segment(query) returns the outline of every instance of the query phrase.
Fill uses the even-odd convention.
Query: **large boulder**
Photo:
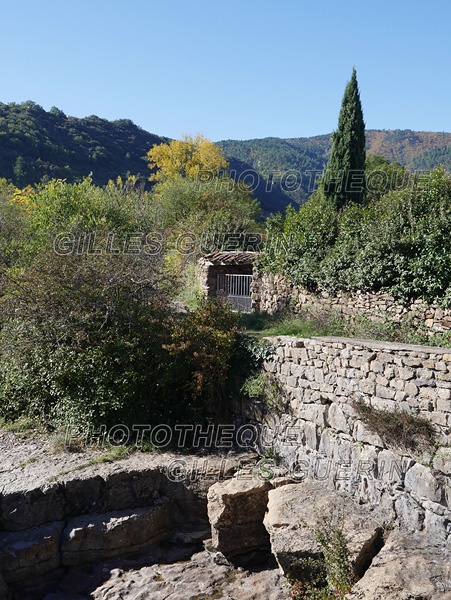
[[[269,536],[263,524],[263,519],[266,511],[270,486],[269,482],[256,477],[248,478],[233,478],[226,482],[220,482],[213,485],[208,492],[208,514],[212,531],[212,547],[230,557],[260,549],[269,548]]]
[[[420,533],[407,535],[400,531],[394,531],[390,535],[385,545],[377,556],[373,560],[372,564],[361,580],[357,582],[346,600],[451,600],[451,552],[442,545],[436,544],[430,537]]]
[[[315,531],[322,516],[342,529],[349,553],[349,557],[356,574],[362,574],[370,563],[372,558],[382,545],[382,524],[370,510],[353,502],[349,497],[334,491],[330,491],[322,487],[315,482],[306,481],[287,485],[269,491],[268,510],[264,519],[264,524],[270,536],[271,550],[284,573],[297,574],[297,563],[299,559],[319,556],[322,548],[316,538]]]

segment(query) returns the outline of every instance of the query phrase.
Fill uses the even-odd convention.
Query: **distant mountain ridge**
[[[269,138],[246,140],[226,140],[219,142],[228,158],[234,157],[249,164],[261,174],[277,171],[285,172],[291,170],[299,172],[302,176],[302,181],[298,189],[292,192],[282,187],[283,191],[300,204],[310,196],[309,184],[313,175],[308,172],[321,172],[329,159],[331,148],[331,134],[306,138]],[[397,161],[411,171],[429,169],[441,164],[451,172],[451,133],[437,132],[417,132],[409,130],[366,130],[366,146],[368,155],[379,155],[390,161]]]
[[[73,117],[54,107],[48,112],[32,101],[19,104],[0,104],[0,177],[4,177],[20,187],[55,178],[77,181],[91,173],[94,183],[104,185],[111,179],[136,175],[143,185],[148,185],[147,151],[155,144],[166,143],[171,139],[147,132],[127,119],[111,121],[94,116],[83,118]],[[308,138],[267,138],[241,141],[229,140],[219,141],[230,163],[230,171],[233,176],[253,185],[255,197],[261,202],[264,215],[284,210],[290,202],[303,203],[313,191],[309,188],[315,173],[321,172],[328,161],[331,148],[331,135],[327,134]],[[391,161],[397,161],[411,170],[428,169],[442,163],[451,172],[451,133],[417,132],[406,130],[383,131],[367,130],[367,153],[380,155]],[[294,180],[268,182],[273,171],[295,171],[303,176],[298,186]]]

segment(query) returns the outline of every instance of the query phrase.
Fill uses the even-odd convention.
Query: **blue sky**
[[[184,133],[202,132],[212,140],[311,136],[330,132],[336,127],[343,90],[355,65],[367,128],[451,131],[451,63],[451,2],[442,0],[426,3],[415,0],[381,0],[377,3],[349,0],[315,2],[302,0],[233,0],[226,2],[199,0],[128,0],[76,0],[25,0],[3,3],[0,74],[1,102],[20,102],[31,99],[49,110],[53,105],[79,118],[93,114],[109,119],[128,118],[152,133],[178,138]]]

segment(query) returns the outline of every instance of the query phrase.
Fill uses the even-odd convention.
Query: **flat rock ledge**
[[[191,560],[169,565],[155,565],[135,571],[123,572],[119,570],[112,572],[112,577],[92,594],[94,600],[157,600],[205,600],[214,598],[220,600],[285,600],[287,591],[283,577],[276,569],[251,572],[232,566],[221,553],[205,551],[192,556]],[[48,600],[64,600],[57,597]]]

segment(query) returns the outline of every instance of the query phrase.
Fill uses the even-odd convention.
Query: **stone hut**
[[[206,255],[200,259],[200,282],[201,290],[208,296],[214,297],[220,295],[226,298],[236,310],[251,311],[251,283],[253,272],[253,264],[257,253],[248,251],[217,251]]]

